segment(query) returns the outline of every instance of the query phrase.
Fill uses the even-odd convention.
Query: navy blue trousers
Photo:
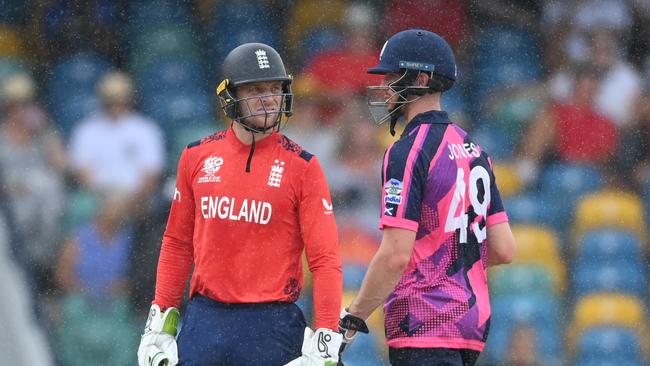
[[[435,348],[389,348],[389,355],[391,366],[418,366],[422,365],[433,366],[473,366],[477,360],[480,352],[471,350],[461,349]]]
[[[251,366],[256,365],[281,366],[300,356],[306,322],[301,310],[294,303],[227,304],[218,302],[197,294],[189,303],[184,315],[181,329],[177,341],[181,366]]]

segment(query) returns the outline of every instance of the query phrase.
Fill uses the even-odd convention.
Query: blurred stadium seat
[[[577,356],[578,363],[588,361],[594,359],[605,359],[609,357],[614,357],[620,359],[632,358],[635,359],[641,359],[642,355],[642,341],[639,334],[633,329],[621,327],[609,327],[606,326],[587,329],[581,336],[578,343]]]
[[[480,33],[476,42],[474,88],[479,105],[493,91],[505,87],[510,88],[517,85],[521,85],[525,82],[539,80],[542,75],[539,46],[535,34],[512,26],[491,26]]]
[[[168,171],[172,174],[176,174],[177,163],[181,153],[188,144],[213,134],[224,127],[212,120],[207,120],[175,128],[173,133],[168,137],[172,140],[169,144],[169,151],[170,163],[168,166]]]
[[[594,293],[578,299],[573,312],[573,319],[567,330],[568,350],[574,350],[581,335],[588,329],[593,327],[608,326],[614,326],[635,329],[642,334],[646,334],[647,330],[647,319],[645,307],[641,301],[635,297],[618,293]]]
[[[484,112],[488,117],[491,122],[491,127],[497,128],[505,133],[510,140],[519,141],[525,131],[528,124],[544,104],[546,96],[544,91],[537,87],[520,86],[510,89],[506,89],[494,94],[487,99],[484,108]]]
[[[53,115],[55,124],[63,136],[67,137],[77,123],[99,108],[99,102],[96,96],[96,85],[101,78],[113,69],[112,65],[102,57],[96,54],[83,52],[70,55],[60,60],[52,69],[49,74],[45,104]]]
[[[310,30],[304,37],[301,42],[300,48],[301,50],[301,55],[300,60],[297,61],[299,67],[306,66],[312,58],[320,53],[330,50],[340,49],[343,45],[343,35],[335,29],[329,28],[323,28],[317,27]]]
[[[181,92],[186,92],[190,91],[194,92],[203,91],[208,89],[206,73],[199,58],[172,58],[153,61],[149,67],[145,68],[138,73],[134,75],[137,82],[139,93],[142,99],[167,90],[175,90]]]
[[[634,194],[622,191],[606,190],[585,195],[580,198],[577,204],[573,226],[574,242],[587,231],[599,228],[618,228],[630,230],[636,233],[641,240],[646,240],[646,231],[644,206],[641,198]]]
[[[163,126],[168,138],[174,133],[174,129],[182,127],[191,124],[196,124],[213,118],[213,99],[205,93],[185,93],[172,90],[162,94],[148,97],[142,101],[142,110],[156,121]]]
[[[133,41],[133,46],[130,53],[129,62],[132,69],[137,73],[144,68],[149,66],[154,62],[166,58],[189,58],[193,59],[198,58],[201,54],[192,31],[186,26],[167,25],[169,26],[159,26],[143,33],[139,33]]]
[[[517,243],[517,255],[514,261],[524,263],[537,263],[550,266],[557,264],[563,265],[564,263],[561,257],[562,248],[556,232],[547,227],[531,224],[513,224],[511,228],[515,239]]]
[[[516,141],[509,139],[506,133],[496,128],[490,127],[490,122],[485,122],[482,126],[478,128],[471,133],[473,140],[486,152],[492,157],[497,160],[507,160],[512,157]]]
[[[18,25],[26,21],[26,14],[27,10],[31,8],[33,0],[0,0],[0,7],[3,11],[0,11],[0,23],[7,24],[13,24]]]
[[[642,244],[635,232],[627,230],[609,229],[596,229],[588,231],[577,241],[575,249],[576,261],[579,265],[582,262],[596,262],[600,263],[624,261],[640,261],[643,259],[642,254]]]
[[[576,163],[569,163],[557,162],[545,168],[541,175],[540,182],[540,189],[550,197],[554,195],[560,197],[564,200],[576,198],[576,199],[585,194],[599,190],[603,185],[603,179],[602,174],[598,168],[594,166]]]
[[[644,366],[648,364],[641,358],[624,357],[620,355],[614,355],[612,356],[604,357],[596,359],[591,359],[583,361],[580,361],[575,364],[577,366]]]
[[[99,101],[95,94],[69,94],[66,99],[53,103],[48,106],[54,118],[55,125],[57,126],[58,131],[62,133],[64,137],[69,137],[69,136],[76,124],[93,113],[98,110],[100,106]]]
[[[94,94],[96,85],[102,76],[113,69],[113,65],[101,56],[93,53],[78,53],[67,56],[56,63],[49,72],[49,78],[47,87],[48,95],[48,99],[56,103],[60,103],[72,94],[76,95],[83,94]]]
[[[511,294],[519,294],[523,295],[540,293],[552,296],[558,291],[554,288],[553,280],[547,267],[542,265],[525,263],[521,264],[514,263],[507,266],[502,266],[491,269],[489,276],[489,285],[491,296],[499,296]]]
[[[301,41],[310,30],[317,27],[326,28],[336,28],[344,15],[346,2],[341,0],[328,1],[327,6],[322,6],[321,3],[308,0],[298,0],[293,5],[289,14],[288,29],[286,29],[286,47],[298,49],[298,45],[300,45]]]
[[[575,266],[573,273],[573,295],[579,297],[590,293],[599,292],[617,292],[623,294],[627,294],[642,298],[646,297],[647,293],[647,272],[645,263],[640,259],[635,262],[619,261],[606,263],[595,261],[591,263],[583,263]]]
[[[264,23],[259,23],[243,28],[240,26],[234,27],[235,31],[230,31],[226,33],[216,33],[208,36],[209,65],[208,69],[216,76],[220,71],[220,67],[229,51],[244,43],[253,42],[258,42],[266,44],[281,52],[280,38],[275,29]]]
[[[519,326],[529,326],[533,328],[536,334],[538,347],[537,352],[543,365],[550,364],[560,355],[561,345],[561,339],[557,336],[562,333],[559,322],[560,309],[558,301],[555,296],[550,296],[546,294],[537,293],[533,294],[511,294],[492,297],[492,313],[491,324],[497,325],[490,328],[485,357],[496,361],[497,364],[502,364],[505,360],[511,340],[510,337],[514,329]]]
[[[272,16],[267,4],[263,1],[247,0],[235,2],[219,2],[216,6],[213,17],[206,26],[206,43],[208,50],[208,70],[215,76],[219,73],[221,64],[228,52],[243,43],[250,42],[259,42],[267,44],[280,51],[281,41],[280,35],[272,20]]]
[[[548,202],[553,202],[557,208],[556,213],[561,230],[567,229],[573,218],[573,214],[575,210],[576,201],[585,194],[599,190],[604,186],[602,174],[597,167],[583,164],[556,162],[547,167],[542,171],[539,184],[539,187],[544,200]]]
[[[556,230],[562,226],[558,212],[557,202],[545,200],[541,194],[534,192],[521,192],[520,194],[504,199],[504,206],[511,222],[515,223],[539,225],[543,225],[554,230]]]
[[[522,187],[522,183],[516,168],[514,164],[502,163],[493,163],[493,169],[499,189],[502,198],[506,198],[516,194],[520,192]]]
[[[9,57],[22,58],[25,56],[24,53],[23,42],[20,33],[17,29],[7,25],[0,24],[0,57]],[[4,12],[4,7],[1,11]]]
[[[188,26],[188,22],[192,20],[192,14],[184,2],[175,2],[155,0],[141,0],[129,2],[128,16],[126,20],[129,25],[139,27],[132,30],[141,31],[149,27],[153,28],[162,24],[175,24]]]
[[[515,224],[511,226],[513,234],[517,242],[517,257],[524,261],[546,261],[550,262],[561,261],[560,255],[561,247],[556,232],[545,227],[533,224],[529,225]]]

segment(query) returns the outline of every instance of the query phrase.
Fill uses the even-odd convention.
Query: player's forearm
[[[155,298],[154,303],[159,304],[161,308],[172,307],[179,307],[185,287],[186,282],[191,270],[193,261],[193,253],[191,244],[183,243],[165,236],[162,244],[157,271]]]
[[[367,319],[377,307],[381,305],[392,291],[398,282],[408,263],[408,257],[392,255],[394,253],[388,253],[380,248],[369,267],[358,295],[349,307],[349,312],[363,319]]]
[[[314,305],[315,314],[314,323],[314,329],[325,328],[334,330],[338,330],[339,313],[341,308],[342,286],[342,273],[340,267],[322,268],[313,273],[313,283]]]

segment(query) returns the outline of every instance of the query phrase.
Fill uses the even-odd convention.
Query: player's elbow
[[[391,272],[400,273],[400,274],[404,272],[410,261],[410,254],[404,253],[396,253],[392,254],[387,262],[387,269]]]
[[[514,259],[516,251],[514,243],[514,241],[510,242],[512,243],[508,243],[507,247],[502,249],[503,250],[499,251],[497,255],[499,264],[507,264],[511,263]]]
[[[508,223],[500,223],[489,229],[488,234],[488,257],[490,264],[494,265],[511,263],[514,260],[516,252],[516,244]]]

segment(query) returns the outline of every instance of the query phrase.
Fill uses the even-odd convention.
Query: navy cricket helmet
[[[226,57],[222,66],[222,80],[218,86],[216,92],[222,109],[227,117],[257,132],[264,132],[246,124],[243,119],[256,115],[249,110],[249,114],[242,114],[240,106],[252,98],[238,99],[236,95],[236,88],[244,84],[271,81],[282,81],[282,94],[277,94],[283,97],[279,113],[274,113],[277,117],[263,130],[278,127],[283,114],[289,118],[292,114],[292,100],[293,96],[291,88],[292,78],[286,71],[281,57],[275,49],[263,43],[247,43],[234,48]],[[253,97],[261,98],[266,96]]]
[[[391,134],[395,134],[394,126],[402,114],[402,107],[418,99],[413,97],[433,93],[444,92],[452,87],[457,77],[457,69],[454,55],[452,49],[444,39],[435,33],[420,29],[410,29],[397,33],[388,39],[381,50],[379,64],[366,72],[373,74],[395,74],[399,77],[381,86],[368,86],[369,98],[368,102],[372,116],[378,124],[390,120],[390,128]],[[428,85],[417,85],[416,81],[421,73],[426,73],[429,77]]]
[[[432,32],[420,29],[409,29],[395,34],[386,41],[381,51],[379,64],[372,68],[368,69],[367,73],[374,74],[401,73],[407,70],[423,71],[429,73],[433,79],[439,79],[429,87],[435,92],[443,92],[451,88],[457,77],[457,67],[452,49],[442,37]]]

